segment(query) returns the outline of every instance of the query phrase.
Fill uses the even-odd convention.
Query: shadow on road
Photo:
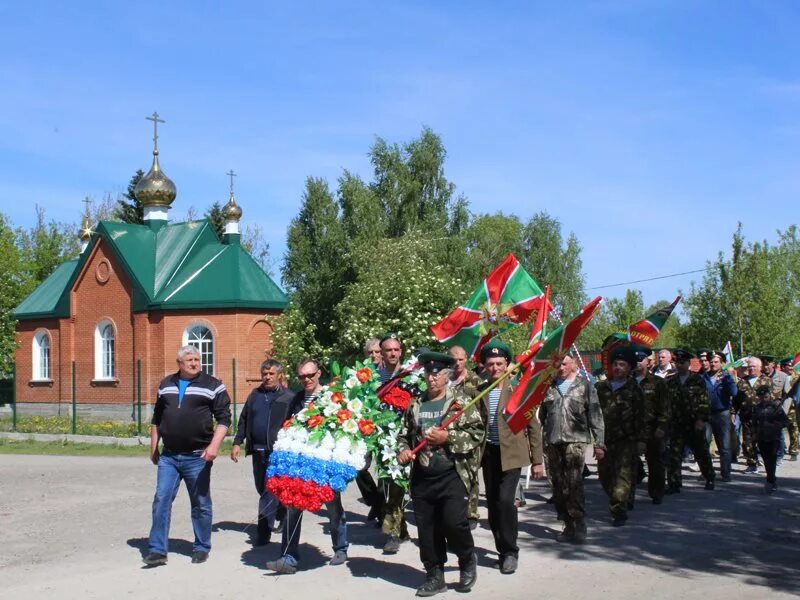
[[[171,538],[168,541],[168,551],[171,553],[179,554],[191,557],[193,550],[193,543],[187,540]],[[138,550],[143,559],[149,552],[149,538],[131,538],[126,541],[127,545]]]
[[[404,564],[385,562],[379,557],[375,558],[365,557],[355,557],[348,560],[347,565],[352,575],[356,577],[380,579],[402,587],[414,589],[424,581],[424,572],[421,568],[417,568]]]
[[[705,491],[696,474],[685,472],[682,493],[666,497],[662,505],[653,505],[647,495],[646,483],[638,485],[636,506],[625,527],[611,528],[607,499],[596,479],[586,480],[586,487],[589,539],[584,546],[557,543],[554,538],[561,527],[552,506],[534,502],[520,510],[520,545],[541,554],[550,553],[569,560],[611,560],[645,566],[690,577],[704,575],[738,575],[755,585],[764,585],[779,591],[796,592],[800,587],[800,479],[778,477],[780,490],[770,497],[763,492],[764,476],[743,475],[737,470],[731,483],[717,482],[716,491]],[[540,525],[543,519],[549,527]]]

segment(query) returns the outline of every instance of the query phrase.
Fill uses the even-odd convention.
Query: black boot
[[[565,522],[563,530],[559,533],[557,537],[557,541],[562,542],[571,542],[574,540],[575,532],[574,523],[571,518],[568,517],[564,519],[564,523]]]
[[[574,543],[578,544],[582,544],[586,542],[587,534],[587,529],[585,519],[577,519],[574,524],[574,535],[573,539]]]
[[[446,591],[447,587],[444,580],[443,568],[437,565],[427,572],[425,582],[416,590],[416,596],[423,597],[429,597]]]
[[[459,583],[454,587],[457,592],[465,593],[470,591],[474,585],[477,579],[477,558],[474,553],[464,560],[459,560],[460,572]]]

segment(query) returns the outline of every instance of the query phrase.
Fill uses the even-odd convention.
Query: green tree
[[[223,208],[220,202],[214,202],[206,211],[204,216],[210,221],[219,239],[221,240],[224,234],[225,226],[225,220],[223,212]]]
[[[292,298],[307,321],[315,324],[317,338],[321,345],[330,347],[334,339],[333,324],[336,306],[342,299],[346,284],[352,281],[352,271],[349,264],[350,259],[344,227],[339,217],[338,205],[334,200],[325,180],[311,177],[306,180],[306,187],[300,213],[290,224],[287,239],[287,253],[282,271],[283,281]]]
[[[584,281],[582,270],[581,247],[576,237],[571,233],[564,244],[559,220],[544,212],[539,212],[530,219],[523,229],[523,249],[519,260],[542,288],[547,284],[551,285],[552,300],[564,317],[570,317],[578,312],[585,302]]]
[[[738,350],[736,354],[767,353],[781,355],[795,353],[800,346],[800,329],[797,324],[800,311],[798,306],[797,283],[800,276],[800,247],[794,226],[779,234],[778,244],[773,247],[767,241],[746,243],[740,224],[733,236],[730,260],[725,260],[721,252],[715,261],[709,263],[702,282],[698,285],[693,284],[685,300],[685,306],[689,324],[681,330],[681,339],[687,346],[721,348],[729,339]]]
[[[135,197],[134,190],[139,181],[145,174],[143,170],[139,169],[131,178],[126,191],[117,201],[117,209],[116,214],[117,218],[123,222],[133,224],[143,224],[144,220],[144,214],[143,207],[139,201]]]
[[[273,323],[272,344],[272,357],[282,362],[287,367],[286,371],[290,378],[294,375],[294,367],[303,357],[310,356],[315,358],[325,365],[330,359],[330,354],[328,350],[319,344],[316,338],[316,326],[312,323],[308,322],[296,303],[290,302],[285,311],[279,317],[271,319]]]
[[[274,275],[274,268],[270,251],[270,246],[264,236],[262,227],[255,223],[247,223],[242,231],[241,242],[243,247],[259,265],[265,273],[271,277]]]
[[[78,227],[74,224],[67,224],[47,219],[44,209],[36,205],[36,224],[28,230],[18,229],[17,233],[18,243],[30,274],[32,280],[38,283],[42,281],[47,277],[61,264],[65,261],[73,258],[79,254]]]
[[[18,236],[12,228],[6,216],[0,212],[0,377],[10,374],[13,366],[16,347],[15,335],[16,321],[12,316],[13,310],[32,290],[36,283],[31,276],[31,270],[18,245]]]
[[[474,218],[463,233],[463,237],[465,244],[466,254],[463,258],[464,266],[462,272],[465,279],[476,285],[501,263],[509,252],[514,253],[521,261],[524,253],[523,240],[523,227],[517,215],[505,215],[501,213],[492,215],[480,215]]]

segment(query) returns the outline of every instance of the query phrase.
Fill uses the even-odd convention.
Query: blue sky
[[[4,3],[0,10],[0,208],[18,225],[30,225],[38,203],[56,220],[78,220],[83,197],[121,191],[136,168],[149,168],[152,130],[145,117],[156,109],[167,122],[160,130],[161,165],[178,186],[174,217],[228,198],[226,171],[233,167],[245,221],[261,223],[276,258],[284,253],[286,228],[299,207],[306,176],[325,176],[333,187],[343,168],[371,176],[366,153],[377,135],[395,143],[410,140],[426,125],[442,136],[448,155],[446,173],[477,212],[514,212],[524,219],[546,209],[581,240],[587,288],[700,268],[728,245],[738,220],[743,220],[747,239],[776,239],[775,231],[795,221],[800,182],[800,5],[794,2],[608,1],[588,2],[268,2]],[[688,288],[693,275],[636,285],[649,303]],[[625,286],[596,291],[608,295],[623,295]]]

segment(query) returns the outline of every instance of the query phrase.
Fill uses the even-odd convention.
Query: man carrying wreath
[[[439,426],[468,402],[468,398],[449,387],[448,382],[452,374],[453,358],[445,354],[428,351],[419,357],[425,371],[427,391],[419,400],[413,400],[405,414],[398,438],[398,462],[403,465],[413,461],[410,487],[419,538],[420,557],[426,572],[426,581],[417,589],[416,596],[428,597],[445,591],[444,570],[448,548],[459,558],[460,576],[456,591],[467,592],[473,587],[477,577],[477,561],[474,551],[474,543],[468,519],[469,491],[477,480],[479,464],[479,451],[485,436],[485,427],[478,411],[473,405],[443,430]],[[411,452],[424,439],[428,444],[416,454]]]

